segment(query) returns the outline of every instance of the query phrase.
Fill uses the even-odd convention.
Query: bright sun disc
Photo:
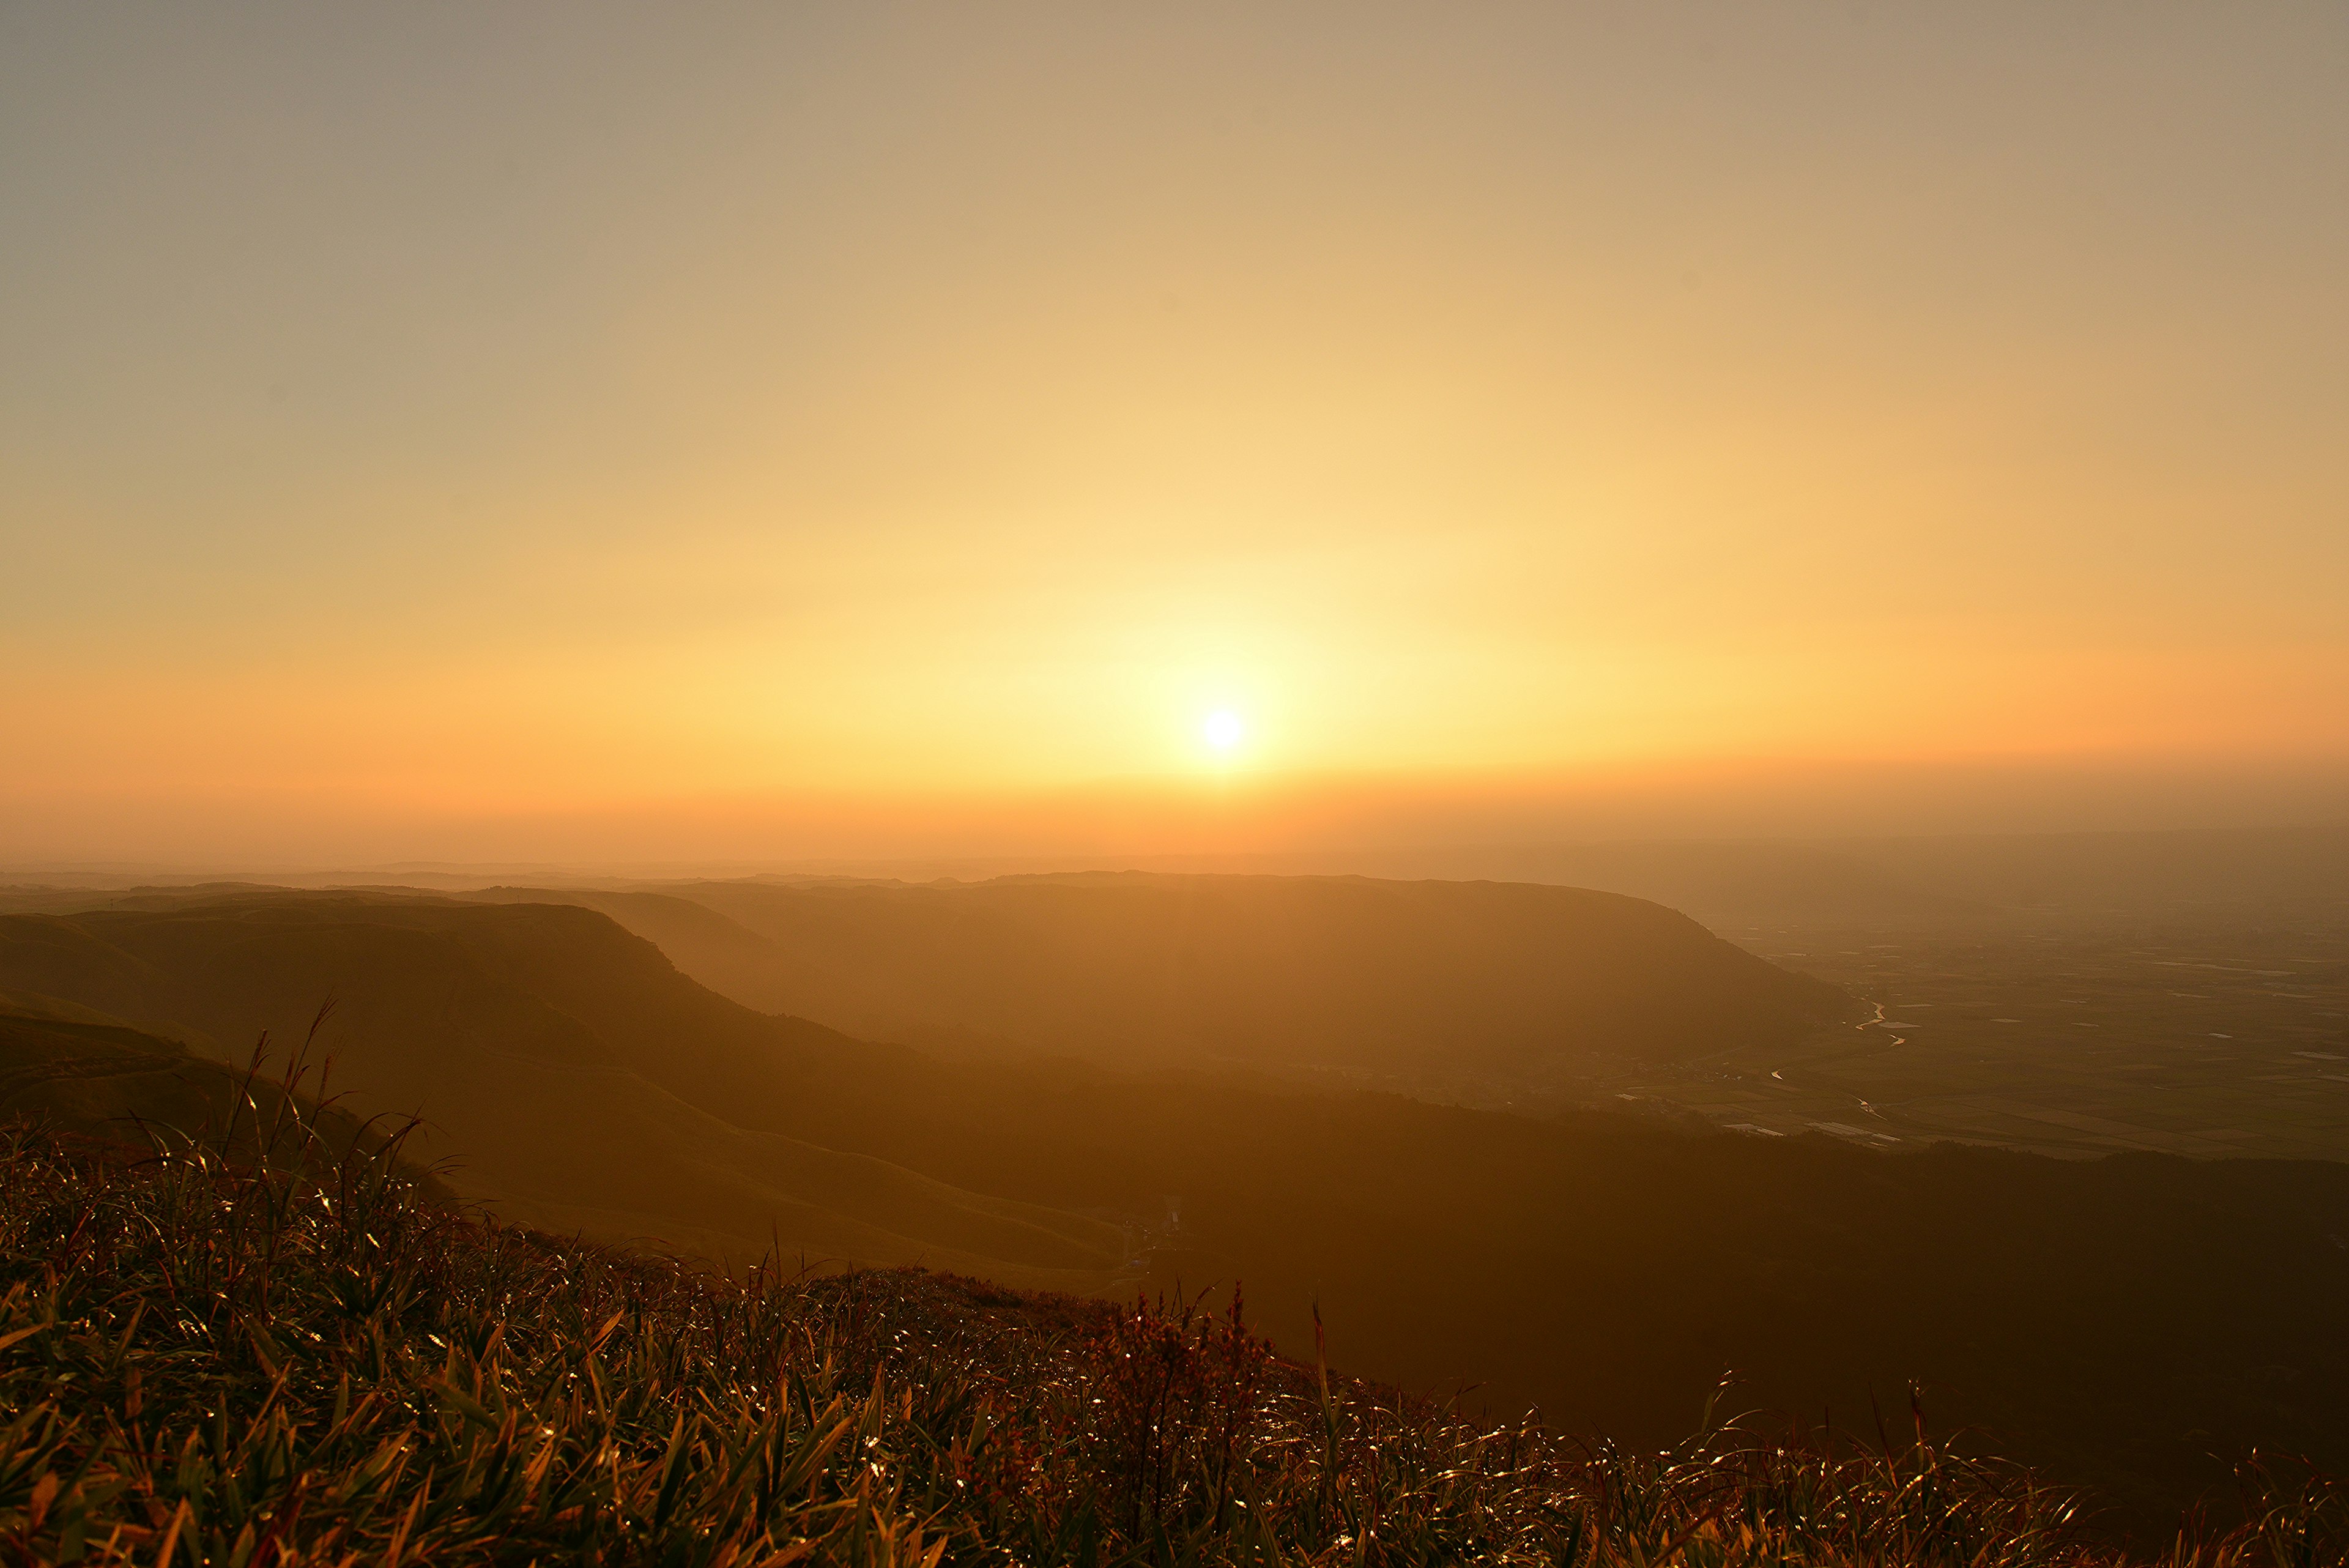
[[[1227,711],[1219,711],[1209,715],[1204,722],[1203,732],[1209,744],[1220,750],[1229,749],[1241,739],[1243,732],[1242,723],[1237,715]]]

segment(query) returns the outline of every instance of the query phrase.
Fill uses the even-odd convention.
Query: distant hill
[[[2349,901],[2349,823],[2283,827],[1847,837],[1803,840],[1631,841],[1364,851],[1337,857],[1349,867],[1393,877],[1490,877],[1611,890],[1667,904],[1733,936],[1746,927],[1810,926],[1853,929],[1962,929],[2047,915],[2120,916],[2133,919],[2183,909]]]
[[[1916,879],[1868,857],[1867,841],[1708,840],[1689,839],[1444,846],[1231,857],[1200,869],[1296,875],[1344,871],[1393,879],[1485,880],[1570,887],[1614,893],[1665,905],[1725,934],[1790,922],[1863,925],[1995,921],[2000,912],[1992,905]]]
[[[2058,911],[2136,914],[2168,906],[2267,904],[2349,899],[2349,821],[2274,827],[1733,839],[1655,839],[1440,845],[1195,857],[1123,857],[1092,865],[945,861],[874,867],[860,875],[772,875],[743,880],[795,888],[872,886],[896,877],[921,883],[973,882],[1037,870],[1079,877],[1106,871],[1297,878],[1357,875],[1395,881],[1490,881],[1579,888],[1661,903],[1727,934],[1773,925],[1869,928],[2004,925],[2019,915]],[[718,880],[647,882],[638,876],[554,867],[431,866],[291,873],[0,872],[0,911],[57,912],[107,906],[143,882],[175,894],[272,886],[324,888],[378,886],[459,893],[497,885],[573,893],[685,890]]]
[[[487,897],[541,897],[591,905],[658,943],[688,972],[750,1006],[820,1020],[853,1034],[964,1050],[1061,1054],[1118,1064],[1340,1069],[1378,1075],[1488,1074],[1532,1083],[1555,1071],[1692,1055],[1736,1043],[1773,1043],[1850,1013],[1853,1002],[1832,986],[1780,970],[1714,937],[1683,915],[1640,899],[1573,888],[1490,883],[1396,882],[1361,878],[1073,874],[962,885],[688,883],[658,893],[499,892]],[[722,925],[683,906],[696,904],[727,918]]]

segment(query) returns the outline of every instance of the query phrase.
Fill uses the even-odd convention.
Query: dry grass
[[[1750,1422],[1723,1422],[1663,1455],[1560,1443],[1529,1424],[1492,1429],[1390,1391],[1280,1360],[1230,1312],[1034,1297],[912,1270],[806,1279],[760,1269],[743,1279],[503,1228],[440,1203],[398,1160],[399,1137],[329,1147],[293,1094],[248,1094],[238,1125],[193,1138],[158,1131],[145,1154],[78,1144],[21,1125],[0,1133],[0,1553],[12,1561],[268,1568],[278,1563],[1413,1563],[1469,1561],[1638,1568],[1795,1563],[2002,1565],[2116,1563],[2065,1499],[2013,1468],[1959,1458],[1916,1431],[1898,1443],[1768,1438]],[[2249,1470],[2246,1524],[2185,1536],[2159,1560],[2177,1568],[2313,1568],[2344,1562],[2344,1496],[2327,1483]]]

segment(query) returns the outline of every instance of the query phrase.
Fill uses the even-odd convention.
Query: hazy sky
[[[2342,5],[2,5],[0,32],[0,856],[701,855],[1061,840],[1178,847],[1209,816],[1238,842],[1340,833],[1689,829],[1966,825],[1988,807],[2085,824],[2311,810],[2349,763],[2349,18]],[[1227,753],[1202,734],[1217,711],[1244,729]]]

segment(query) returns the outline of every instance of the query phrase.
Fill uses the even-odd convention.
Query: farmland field
[[[2132,1148],[2201,1156],[2349,1158],[2349,913],[2339,905],[2186,911],[2126,920],[2082,916],[1938,931],[1781,928],[1723,931],[1759,955],[1842,985],[1881,1012],[1869,1023],[1825,1029],[1788,1050],[1742,1049],[1575,1085],[1582,1099],[1623,1098],[1767,1136],[1816,1131],[1883,1146],[1947,1138],[2078,1156]]]

